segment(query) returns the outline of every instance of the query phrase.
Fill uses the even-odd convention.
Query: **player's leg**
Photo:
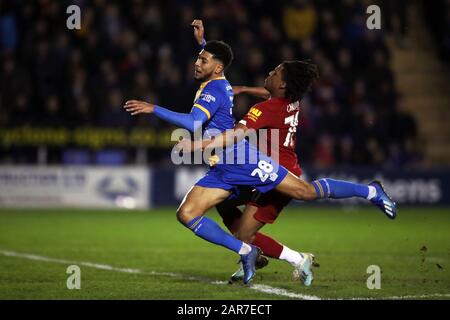
[[[269,192],[269,194],[263,195],[272,200],[264,206],[258,207],[254,205],[248,204],[245,209],[236,232],[236,237],[248,243],[252,243],[261,249],[263,254],[274,258],[286,261],[294,267],[293,275],[295,279],[301,279],[305,285],[310,285],[313,279],[312,266],[310,266],[304,271],[305,263],[309,263],[310,258],[312,264],[313,254],[297,252],[278,242],[274,239],[258,231],[267,223],[273,223],[283,208],[290,200],[290,199],[276,192]],[[232,282],[241,280],[244,274],[243,270],[239,268],[232,276],[230,280]]]
[[[244,211],[238,221],[234,234],[237,238],[243,241],[248,243],[252,243],[258,230],[265,225],[253,218],[254,213],[256,212],[258,208],[250,205],[246,205]],[[231,283],[242,280],[244,275],[244,271],[241,266],[237,271],[233,273],[229,281]],[[254,243],[254,245],[259,246]],[[263,249],[260,247],[262,251]],[[267,262],[268,262],[266,257]]]
[[[262,233],[259,230],[267,223],[271,224],[274,222],[285,205],[289,203],[290,199],[275,191],[271,191],[264,194],[257,192],[251,202],[246,204],[243,215],[238,225],[238,228],[235,234],[238,238],[244,241],[248,241],[259,247],[263,252],[264,255],[278,259],[283,249],[283,245],[269,236]]]
[[[257,232],[260,229],[266,224],[255,219],[254,215],[257,211],[259,207],[247,204],[237,226],[237,228],[234,233],[237,238],[245,242],[249,243],[253,243]]]
[[[301,180],[290,173],[274,188],[278,191],[295,199],[308,201],[323,198],[341,199],[355,197],[363,198],[369,200],[383,211],[389,218],[394,219],[396,215],[396,204],[390,198],[384,190],[380,182],[375,181],[367,185],[327,178],[316,180],[311,183]]]
[[[230,203],[226,200],[225,201],[216,205],[216,209],[221,217],[224,224],[227,228],[233,235],[236,230],[239,222],[239,221],[242,215],[242,211],[236,206],[234,204]]]
[[[237,190],[238,194],[234,197],[231,197],[227,199],[216,205],[216,209],[221,217],[224,224],[233,235],[239,223],[239,220],[242,215],[242,211],[238,207],[250,201],[252,194],[252,188],[242,187]]]
[[[256,213],[262,216],[268,211],[276,210],[276,208],[269,208],[263,205],[259,206],[251,204],[252,199],[255,195],[255,192],[252,192],[252,188],[241,188],[239,196],[233,199],[228,199],[216,205],[216,209],[221,217],[223,222],[228,229],[232,233],[241,240],[248,243],[257,242],[256,245],[264,251],[266,251],[268,256],[278,258],[282,248],[279,243],[267,236],[261,234],[257,231],[265,224],[253,218]],[[245,221],[242,221],[243,212],[237,207],[240,206],[245,204]],[[278,211],[277,213],[270,215],[271,216],[278,215]],[[260,194],[258,191],[256,194]],[[268,219],[273,219],[272,217]]]
[[[214,221],[204,216],[207,210],[224,200],[230,195],[230,191],[218,188],[207,188],[195,185],[186,195],[177,211],[177,217],[180,222],[194,232],[198,236],[207,241],[227,248],[241,255],[245,274],[244,279],[244,283],[248,283],[253,278],[255,271],[255,264],[259,254],[259,249],[242,241],[237,239],[233,236],[226,232]]]
[[[278,259],[284,247],[273,239],[257,231],[266,223],[272,223],[281,211],[284,206],[288,204],[290,198],[284,196],[277,192],[271,192],[264,194],[252,191],[253,188],[240,188],[239,195],[235,198],[226,200],[217,205],[216,208],[228,230],[241,240],[248,243],[252,243],[259,247],[266,256],[272,257]],[[237,207],[245,203],[245,221],[240,220],[244,213]],[[282,201],[272,202],[272,193],[278,195],[278,199],[282,198]],[[266,258],[265,261],[260,261],[265,265],[260,265],[261,268],[266,265],[268,261]],[[258,205],[254,205],[252,201],[258,202]]]
[[[270,224],[274,223],[285,206],[293,199],[273,190],[263,194],[259,193],[259,195],[254,199],[254,203],[257,208],[253,215],[254,219],[255,219],[266,224]],[[292,264],[296,264],[300,261],[301,254],[291,249],[265,234],[258,231],[255,235],[253,242],[255,245],[261,248],[264,254],[270,257],[286,261]]]
[[[238,233],[237,236],[240,239],[247,239],[245,233],[250,234],[257,228],[251,229],[244,226],[245,224],[258,226],[262,223],[257,232],[254,232],[252,243],[261,248],[263,254],[269,257],[285,261],[294,266],[298,264],[301,260],[303,258],[300,252],[293,250],[269,236],[259,231],[267,223],[271,224],[274,223],[278,216],[291,199],[283,195],[276,191],[272,191],[261,196],[269,201],[263,201],[264,205],[259,207],[252,205],[247,205],[245,214],[245,221],[243,218],[241,232],[245,232],[242,236]],[[251,220],[255,220],[259,222],[259,224],[250,222]]]
[[[244,244],[223,230],[212,220],[203,215],[211,208],[225,199],[230,195],[230,191],[225,190],[218,188],[206,188],[198,186],[194,186],[187,194],[183,200],[177,211],[177,219],[184,225],[193,231],[198,236],[210,242],[221,245],[240,254],[247,253],[250,251],[250,246]]]
[[[239,194],[234,198],[230,199],[230,198],[216,205],[216,209],[221,217],[224,224],[231,233],[236,236],[235,233],[239,226],[241,217],[243,213],[238,206],[243,205],[252,199],[252,188],[239,188]],[[266,266],[269,261],[267,257],[260,255],[256,262],[255,268],[260,269]],[[268,241],[266,241],[264,247],[268,250],[270,250]],[[258,244],[254,244],[261,249],[263,249]],[[242,276],[240,278],[233,281],[241,280]],[[257,243],[262,244],[262,241]]]
[[[394,219],[396,215],[396,205],[385,192],[381,184],[376,181],[367,185],[326,178],[317,180],[310,183],[299,179],[285,168],[270,158],[255,150],[253,145],[248,144],[249,152],[256,152],[259,159],[257,166],[249,164],[242,167],[247,181],[247,185],[251,185],[256,187],[258,191],[265,192],[275,189],[284,194],[295,199],[310,201],[320,198],[331,198],[340,199],[354,197],[364,198],[369,200],[386,214],[389,218]],[[260,181],[256,179],[258,176]]]
[[[318,199],[318,196],[313,184],[312,184],[300,179],[291,173],[289,172],[279,184],[274,188],[279,192],[294,199],[301,200],[309,201]]]

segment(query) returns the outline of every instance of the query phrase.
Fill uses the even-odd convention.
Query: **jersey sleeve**
[[[198,98],[195,102],[193,107],[199,109],[204,112],[209,120],[215,113],[221,104],[223,97],[223,93],[220,89],[213,85],[208,84],[201,92]]]
[[[263,128],[268,127],[271,120],[271,113],[269,108],[263,103],[259,103],[250,108],[249,112],[238,122],[244,125],[248,128],[257,130]]]

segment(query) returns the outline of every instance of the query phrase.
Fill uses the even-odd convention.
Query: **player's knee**
[[[196,217],[195,210],[194,212],[194,207],[190,205],[182,205],[177,211],[176,215],[179,222],[185,225],[187,225],[190,221]]]

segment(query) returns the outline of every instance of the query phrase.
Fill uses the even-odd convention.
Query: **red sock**
[[[262,250],[263,254],[269,257],[275,258],[278,259],[283,249],[283,245],[278,242],[272,238],[266,235],[259,232],[257,232],[253,241],[253,244],[260,248]]]
[[[257,232],[253,241],[253,244],[257,246],[262,250],[263,254],[269,257],[278,259],[283,249],[283,245],[278,242],[270,237],[262,233]],[[222,218],[224,223],[228,229],[232,234],[237,230],[240,222],[240,217],[243,213],[237,208],[233,208],[234,212],[229,209],[233,214],[222,215]]]

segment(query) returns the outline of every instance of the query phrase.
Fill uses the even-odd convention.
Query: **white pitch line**
[[[284,289],[273,287],[266,285],[256,284],[252,284],[249,288],[257,291],[275,295],[284,296],[291,298],[299,299],[304,300],[322,300],[321,298],[317,296],[307,295],[300,294],[291,292]]]
[[[395,300],[401,300],[420,299],[432,298],[435,297],[450,298],[450,294],[445,294],[435,293],[433,294],[429,294],[419,295],[413,296],[415,295],[405,296],[393,296],[384,298],[382,299]]]
[[[47,257],[33,254],[10,251],[0,249],[0,254],[5,256],[22,258],[30,260],[53,263],[84,266],[98,269],[125,273],[158,276],[164,276],[195,281],[207,282],[211,284],[222,285],[227,284],[227,282],[221,281],[213,281],[198,277],[192,276],[186,276],[181,274],[150,271],[152,272],[146,272],[139,269],[125,268],[119,268],[108,265],[89,262],[76,261]],[[288,291],[284,289],[264,285],[252,284],[247,288],[264,293],[297,299],[308,300],[320,300],[321,298],[314,296],[300,294]]]
[[[53,263],[72,265],[79,265],[93,268],[103,270],[119,272],[123,273],[136,274],[155,276],[163,276],[201,282],[206,282],[217,285],[224,285],[228,283],[224,281],[212,281],[204,278],[173,273],[152,271],[148,272],[139,269],[127,268],[119,268],[108,265],[89,262],[75,261],[48,257],[32,254],[22,253],[0,249],[0,254],[5,256],[22,258],[30,260]],[[324,300],[317,296],[307,295],[291,292],[281,288],[272,287],[267,285],[255,284],[251,284],[248,288],[259,292],[291,298],[305,300]],[[446,298],[450,298],[450,294],[435,293],[435,294],[414,295],[404,296],[397,296],[373,298],[367,297],[360,297],[348,298],[351,300],[371,300],[375,299],[398,300],[421,299],[437,297]],[[335,300],[343,300],[342,298],[338,298]]]

